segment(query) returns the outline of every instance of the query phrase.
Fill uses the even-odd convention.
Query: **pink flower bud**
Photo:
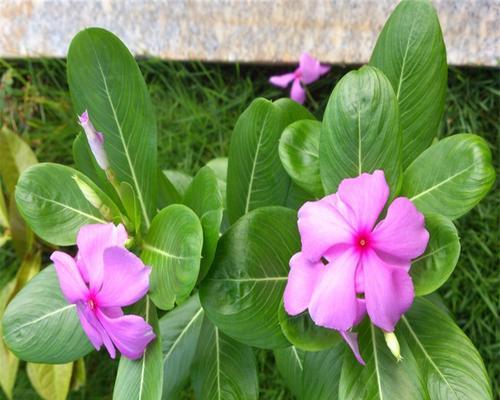
[[[109,168],[109,164],[107,156],[103,145],[104,143],[104,137],[102,133],[97,131],[90,121],[89,116],[86,109],[79,117],[79,123],[83,128],[87,138],[89,145],[98,165],[104,170],[106,170]]]

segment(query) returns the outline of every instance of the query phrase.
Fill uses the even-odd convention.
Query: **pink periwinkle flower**
[[[281,75],[273,76],[270,79],[270,83],[281,88],[286,88],[292,81],[292,85],[290,95],[291,99],[301,104],[303,104],[305,100],[305,91],[303,86],[311,83],[319,79],[323,75],[327,73],[330,69],[330,67],[325,65],[319,64],[321,63],[307,53],[303,53],[300,58],[299,65],[297,69],[294,72]]]
[[[102,133],[97,131],[90,120],[89,116],[88,111],[84,111],[79,117],[79,123],[82,127],[86,135],[89,145],[98,165],[104,170],[107,170],[109,167],[109,163],[104,147],[104,137]]]
[[[151,268],[144,265],[140,259],[124,247],[127,238],[127,234],[122,224],[117,226],[110,224],[84,225],[80,230],[77,237],[78,252],[75,259],[64,252],[56,251],[50,256],[56,270],[63,295],[69,303],[75,304],[81,324],[91,343],[98,350],[104,345],[113,359],[116,355],[115,346],[127,358],[136,359],[142,356],[147,346],[155,337],[152,327],[141,317],[136,315],[124,315],[122,307],[134,304],[148,292]]]
[[[302,245],[302,251],[294,255],[290,261],[290,271],[284,295],[285,310],[291,315],[298,315],[307,309],[315,324],[338,331],[350,346],[359,362],[365,364],[358,350],[357,334],[350,330],[361,321],[367,313],[372,323],[386,332],[393,332],[399,319],[412,305],[414,298],[414,288],[409,272],[412,260],[424,253],[430,236],[425,228],[424,217],[416,208],[410,200],[404,197],[398,197],[389,206],[384,219],[378,221],[389,197],[389,189],[383,171],[377,170],[372,174],[364,173],[355,178],[342,180],[337,191],[317,201],[305,203],[298,212],[298,224]]]

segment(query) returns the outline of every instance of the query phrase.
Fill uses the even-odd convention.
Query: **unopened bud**
[[[384,332],[384,337],[387,345],[391,352],[394,356],[396,358],[397,362],[401,361],[403,359],[401,355],[399,342],[394,332]]]
[[[113,218],[111,210],[102,200],[92,187],[91,187],[85,182],[77,175],[74,175],[73,178],[81,192],[87,201],[100,212],[103,217],[107,220],[112,220]]]
[[[107,170],[109,168],[109,164],[107,156],[105,152],[104,145],[104,137],[102,133],[97,131],[91,122],[87,111],[84,111],[79,117],[79,123],[83,128],[87,138],[89,145],[97,163],[103,170]]]

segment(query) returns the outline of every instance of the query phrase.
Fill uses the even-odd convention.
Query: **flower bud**
[[[394,356],[398,362],[402,360],[402,357],[400,351],[400,346],[397,338],[394,332],[384,332],[384,337],[387,345],[391,352]]]
[[[106,170],[109,168],[109,164],[107,156],[103,145],[104,143],[104,137],[102,133],[97,131],[91,122],[87,111],[86,111],[79,116],[79,123],[83,128],[87,138],[89,145],[98,165],[104,170]]]

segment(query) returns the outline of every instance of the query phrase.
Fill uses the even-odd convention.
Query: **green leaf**
[[[142,358],[137,360],[131,360],[123,356],[120,359],[113,394],[113,399],[140,400],[155,400],[161,398],[163,379],[162,356],[162,347],[157,315],[157,311],[147,295],[142,301],[133,306],[132,314],[140,315],[153,327],[156,337],[148,346]]]
[[[71,380],[71,390],[78,390],[86,384],[86,375],[85,362],[83,358],[81,358],[74,362],[73,372]]]
[[[0,364],[3,368],[0,368],[0,387],[2,388],[8,399],[12,399],[13,390],[19,365],[19,360],[9,349],[3,339],[3,329],[0,323]],[[13,280],[0,289],[0,318],[2,318],[9,299],[13,292],[16,285],[16,279]]]
[[[364,368],[356,361],[350,350],[346,349],[340,382],[339,399],[378,399],[382,400],[401,399],[401,392],[407,399],[434,399],[438,400],[457,399],[493,399],[488,377],[479,354],[465,334],[459,329],[448,314],[430,301],[418,296],[411,308],[398,324],[395,332],[401,348],[402,362],[397,362],[386,346],[382,332],[367,321],[359,328],[360,332],[359,341],[361,353],[367,364]]]
[[[370,65],[377,67],[386,75],[393,87],[399,104],[401,125],[403,134],[402,139],[402,162],[404,169],[424,150],[429,146],[436,135],[444,111],[447,83],[447,70],[446,51],[437,14],[430,1],[414,0],[401,1],[386,23],[378,39],[370,61]]]
[[[226,196],[227,178],[228,158],[224,157],[219,157],[213,159],[206,163],[206,166],[210,167],[214,171],[217,178],[218,183],[220,192],[222,196],[223,202],[224,207],[226,207]]]
[[[339,398],[343,400],[366,400],[370,399],[387,400],[400,400],[403,392],[406,399],[427,399],[426,389],[423,383],[419,366],[408,346],[406,337],[395,331],[401,348],[402,361],[398,362],[385,343],[383,332],[366,320],[357,330],[359,334],[358,338],[361,353],[367,365],[363,367],[356,359],[350,349],[346,346],[339,388]]]
[[[184,198],[184,204],[191,208],[197,214],[200,219],[203,230],[203,243],[202,256],[198,281],[200,281],[205,277],[209,270],[214,258],[218,240],[223,214],[223,203],[216,175],[210,167],[206,166],[199,170],[186,191]]]
[[[3,180],[8,193],[13,195],[18,179],[22,172],[31,166],[38,163],[37,158],[27,143],[22,140],[18,135],[4,127],[0,128],[0,154],[3,154],[0,158],[0,175]]]
[[[336,192],[339,183],[345,178],[358,176],[363,172],[371,172],[377,169],[382,169],[393,194],[397,191],[401,167],[401,135],[398,106],[395,94],[390,82],[380,71],[373,67],[365,66],[358,70],[350,72],[344,76],[336,86],[327,105],[324,116],[320,140],[319,154],[321,179],[326,193]]]
[[[35,240],[33,232],[27,225],[25,221],[18,211],[15,196],[13,196],[9,201],[9,207],[8,209],[9,215],[10,233],[16,254],[19,258],[23,258],[26,254],[31,252]]]
[[[53,266],[49,266],[43,270],[28,283],[9,304],[2,321],[4,339],[10,349],[20,358],[26,361],[38,363],[66,363],[77,359],[89,353],[93,349],[81,326],[74,304],[68,304],[61,292],[57,276]]]
[[[47,400],[65,400],[69,392],[73,369],[73,363],[69,363],[57,365],[41,364],[27,363],[27,373],[31,383],[42,399]]]
[[[96,162],[84,133],[80,132],[73,142],[73,158],[75,163],[76,169],[80,171],[85,175],[107,194],[116,204],[120,204],[120,200],[113,186],[108,179],[105,172],[100,168]]]
[[[197,281],[200,265],[201,252],[203,244],[203,232],[199,219],[193,211],[182,205],[171,205],[159,212],[153,220],[149,231],[144,240],[142,258],[145,263],[153,268],[150,279],[150,295],[152,300],[158,308],[166,310],[173,308],[176,303],[180,303],[187,299],[192,291]]]
[[[164,170],[163,173],[180,196],[179,199],[182,199],[193,178],[189,175],[181,171],[171,170]]]
[[[298,400],[328,400],[337,398],[343,355],[345,347],[344,343],[339,343],[331,349],[317,352],[306,352],[298,349],[293,346],[287,348],[274,350],[277,367],[287,385]]]
[[[428,393],[428,397],[432,399],[492,399],[493,397],[489,379],[480,355],[470,340],[453,321],[451,317],[427,299],[417,298],[411,310],[404,316],[399,324],[400,332],[406,337],[417,363],[421,369],[423,381]]]
[[[444,139],[429,148],[418,157],[408,168],[405,172],[401,193],[412,201],[422,213],[437,213],[452,219],[462,216],[475,206],[490,191],[495,179],[495,173],[492,163],[491,153],[486,141],[477,135],[469,134],[457,134]]]
[[[158,169],[158,209],[162,209],[172,204],[182,203],[182,197],[175,187],[164,172]]]
[[[79,114],[88,109],[91,121],[98,131],[104,134],[104,146],[112,169],[119,181],[125,181],[131,184],[137,194],[142,214],[147,229],[156,206],[156,185],[157,175],[150,171],[156,171],[157,163],[157,134],[155,117],[146,85],[133,56],[125,46],[115,35],[100,28],[88,28],[78,33],[72,41],[68,53],[67,68],[69,85],[74,108]]]
[[[6,205],[4,196],[3,191],[0,190],[0,227],[6,228],[10,228],[10,224],[8,214],[8,210]]]
[[[141,223],[141,212],[139,203],[138,198],[135,193],[133,187],[129,183],[125,182],[121,182],[119,188],[120,195],[122,203],[128,217],[130,224],[129,231],[138,233],[140,231]]]
[[[227,185],[227,209],[230,222],[234,223],[239,217],[254,209],[265,206],[278,205],[285,205],[290,183],[290,179],[280,162],[278,151],[279,140],[285,127],[297,120],[314,118],[307,110],[292,100],[286,99],[281,99],[273,103],[264,99],[255,99],[239,118],[233,132],[229,151]]]
[[[160,319],[160,330],[162,337],[164,378],[163,387],[163,399],[176,399],[179,395],[189,377],[192,364],[195,354],[204,314],[197,293],[185,302],[170,312]]]
[[[282,303],[279,309],[279,321],[282,331],[287,339],[298,349],[313,352],[328,349],[338,344],[340,337],[337,331],[321,327],[315,324],[312,320],[307,311],[297,316],[291,316],[287,314]]]
[[[319,162],[319,150],[321,127],[321,122],[312,120],[302,120],[290,124],[284,131],[281,137],[279,145],[279,155],[283,166],[295,184],[318,198],[324,196],[324,190],[321,182]]]
[[[22,174],[16,189],[16,200],[19,211],[37,235],[48,242],[58,245],[73,245],[76,241],[76,236],[81,226],[89,224],[104,223],[108,222],[84,195],[74,178],[76,176],[95,192],[102,201],[111,211],[113,215],[119,215],[119,211],[112,201],[87,177],[74,169],[57,164],[43,163],[31,167]]]
[[[245,344],[263,348],[272,348],[285,347],[289,344],[281,331],[278,319],[278,310],[280,306],[289,270],[289,261],[292,255],[300,249],[300,241],[297,229],[296,212],[282,207],[275,207],[258,208],[244,216],[225,233],[219,241],[214,263],[209,274],[200,286],[200,298],[207,315],[224,333]]]
[[[258,399],[259,392],[258,387],[257,367],[254,354],[251,348],[235,341],[222,333],[215,325],[205,318],[202,327],[192,371],[192,382],[197,399],[205,400],[234,399],[243,399],[247,400]]]
[[[425,253],[414,261],[410,270],[415,289],[415,294],[418,296],[426,295],[433,292],[446,282],[456,266],[460,253],[460,243],[457,230],[452,222],[447,218],[437,214],[429,214],[425,216],[426,229],[430,232],[430,239]]]

